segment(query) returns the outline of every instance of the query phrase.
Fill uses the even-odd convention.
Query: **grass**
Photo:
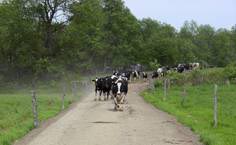
[[[224,85],[219,86],[218,95],[218,115],[219,123],[217,128],[213,128],[213,92],[214,86],[209,84],[203,84],[198,86],[194,86],[190,85],[186,87],[187,96],[185,101],[182,105],[181,103],[183,99],[183,86],[171,86],[171,90],[168,90],[168,95],[166,99],[163,98],[164,94],[163,92],[163,88],[158,88],[154,90],[148,90],[142,93],[142,95],[146,101],[152,104],[156,107],[175,116],[176,116],[177,120],[182,123],[191,128],[195,133],[199,134],[202,142],[207,145],[236,145],[236,98],[236,85],[232,85],[228,86]]]
[[[34,128],[33,123],[31,96],[30,89],[18,90],[12,90],[14,89],[6,90],[2,89],[0,92],[0,145],[10,145],[14,141],[22,137]],[[44,86],[42,86],[36,90],[38,102],[39,120],[42,121],[49,119],[49,118],[57,115],[61,110],[61,100],[62,92],[59,88]],[[65,107],[68,107],[70,103],[74,100],[71,94],[69,94],[69,89],[67,95],[65,99]]]

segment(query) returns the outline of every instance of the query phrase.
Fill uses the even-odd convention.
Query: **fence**
[[[75,98],[77,98],[79,95],[79,91],[83,92],[86,87],[87,89],[90,85],[89,80],[77,80],[75,81],[71,81],[70,84],[71,89],[71,93],[67,90],[68,86],[69,85],[64,82],[62,83],[61,90],[62,90],[61,95],[58,95],[58,97],[61,96],[61,110],[64,110],[65,108],[65,100],[71,101],[70,102],[70,103],[74,102]],[[36,93],[38,92],[34,89],[30,92],[32,92],[32,109],[34,120],[34,127],[38,127],[39,126],[38,111],[38,104],[40,107],[40,103],[36,99],[40,97],[40,93]],[[69,97],[69,100],[66,98]]]
[[[212,124],[213,127],[216,128],[220,125],[218,124],[226,123],[228,118],[236,117],[236,111],[235,113],[236,108],[234,104],[235,95],[236,91],[234,88],[236,85],[231,84],[229,80],[226,80],[225,83],[217,85],[218,84],[208,84],[210,83],[205,84],[202,80],[196,85],[188,83],[190,82],[179,85],[174,84],[176,80],[172,80],[169,78],[163,78],[156,80],[149,80],[149,88],[155,88],[156,93],[155,93],[157,97],[163,101],[172,105],[177,105],[181,108],[194,108],[195,106],[199,106],[199,110],[207,110],[211,110],[212,113],[207,115],[213,117],[209,120],[209,124]]]
[[[23,128],[28,127],[24,130],[29,130],[32,126],[37,128],[40,124],[40,122],[56,115],[61,111],[68,107],[72,103],[76,101],[81,96],[83,92],[89,88],[91,84],[89,79],[84,80],[79,80],[68,82],[65,81],[61,82],[52,81],[46,84],[38,83],[32,87],[24,87],[24,89],[18,89],[11,86],[7,89],[0,90],[0,117],[1,115],[0,124],[0,133],[2,129],[6,130],[6,129],[14,127],[15,125],[20,126]],[[1,139],[5,137],[1,137],[2,135],[6,135],[8,139],[7,134],[11,135],[10,130],[3,133],[5,134],[0,134]],[[0,138],[0,144],[3,142]],[[6,142],[9,140],[4,141]]]

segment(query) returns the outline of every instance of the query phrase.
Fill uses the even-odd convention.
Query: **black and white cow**
[[[133,80],[139,79],[140,77],[140,72],[136,70],[132,72],[132,76]]]
[[[116,70],[117,71],[113,71],[113,75],[118,76],[122,75],[121,74],[120,72]]]
[[[157,72],[160,77],[164,77],[168,72],[169,71],[169,67],[161,67],[157,69]]]
[[[156,71],[155,70],[152,74],[152,79],[158,78],[159,76],[158,72]]]
[[[184,64],[179,64],[177,67],[177,72],[179,73],[183,73],[185,70]]]
[[[103,91],[103,78],[97,78],[97,76],[95,80],[91,80],[94,82],[95,86],[95,102],[97,99],[97,95],[99,92],[99,102],[101,100],[101,96]]]
[[[110,76],[107,77],[97,78],[95,80],[91,80],[95,83],[95,102],[97,99],[97,93],[99,97],[98,100],[101,101],[101,97],[103,93],[104,99],[104,101],[108,99],[109,99],[110,94],[112,86],[112,80]]]
[[[126,77],[129,81],[130,80],[131,74],[133,72],[129,71],[124,71],[121,75],[122,77]]]
[[[115,108],[113,109],[118,110],[122,109],[120,105],[121,104],[123,104],[126,99],[126,96],[128,92],[128,82],[127,78],[125,78],[121,76],[115,81],[112,87],[112,92],[114,96],[114,100]]]
[[[148,76],[146,72],[142,72],[142,77],[145,81],[148,77]]]
[[[104,97],[104,100],[108,100],[110,95],[110,93],[112,86],[112,80],[110,76],[106,76],[108,77],[103,78],[102,89]]]
[[[195,70],[199,68],[200,68],[200,63],[196,62],[194,63],[192,63],[192,69]]]

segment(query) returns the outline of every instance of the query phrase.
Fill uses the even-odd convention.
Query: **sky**
[[[236,0],[124,0],[125,4],[138,19],[147,18],[151,18],[157,20],[161,22],[170,24],[176,28],[179,29],[183,24],[186,20],[193,20],[200,24],[209,24],[217,29],[220,28],[225,28],[229,29],[236,24]]]

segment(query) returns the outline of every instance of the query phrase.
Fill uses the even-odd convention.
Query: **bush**
[[[154,83],[154,87],[157,88],[164,86],[163,85],[163,81],[161,80],[156,80]]]
[[[207,69],[203,70],[195,70],[190,72],[182,73],[173,72],[169,74],[168,73],[168,77],[174,85],[181,85],[188,84],[195,85],[206,84],[210,84],[215,83],[220,84],[224,82],[226,77],[223,71],[223,69]]]
[[[168,77],[171,81],[171,83],[179,85],[183,85],[187,80],[187,76],[188,77],[186,73],[183,74],[175,72],[171,72],[172,73],[168,74]]]
[[[236,78],[236,64],[232,64],[228,65],[224,70],[224,73],[226,78],[232,81],[233,80]]]
[[[195,70],[191,72],[188,79],[193,85],[199,85],[204,82],[204,77],[203,73],[199,70]]]
[[[220,84],[224,82],[225,78],[225,76],[222,70],[223,69],[207,69],[205,70],[196,70],[190,73],[189,79],[191,79],[188,81],[191,81],[193,85],[199,85],[204,83],[206,84],[210,84],[215,83]]]

